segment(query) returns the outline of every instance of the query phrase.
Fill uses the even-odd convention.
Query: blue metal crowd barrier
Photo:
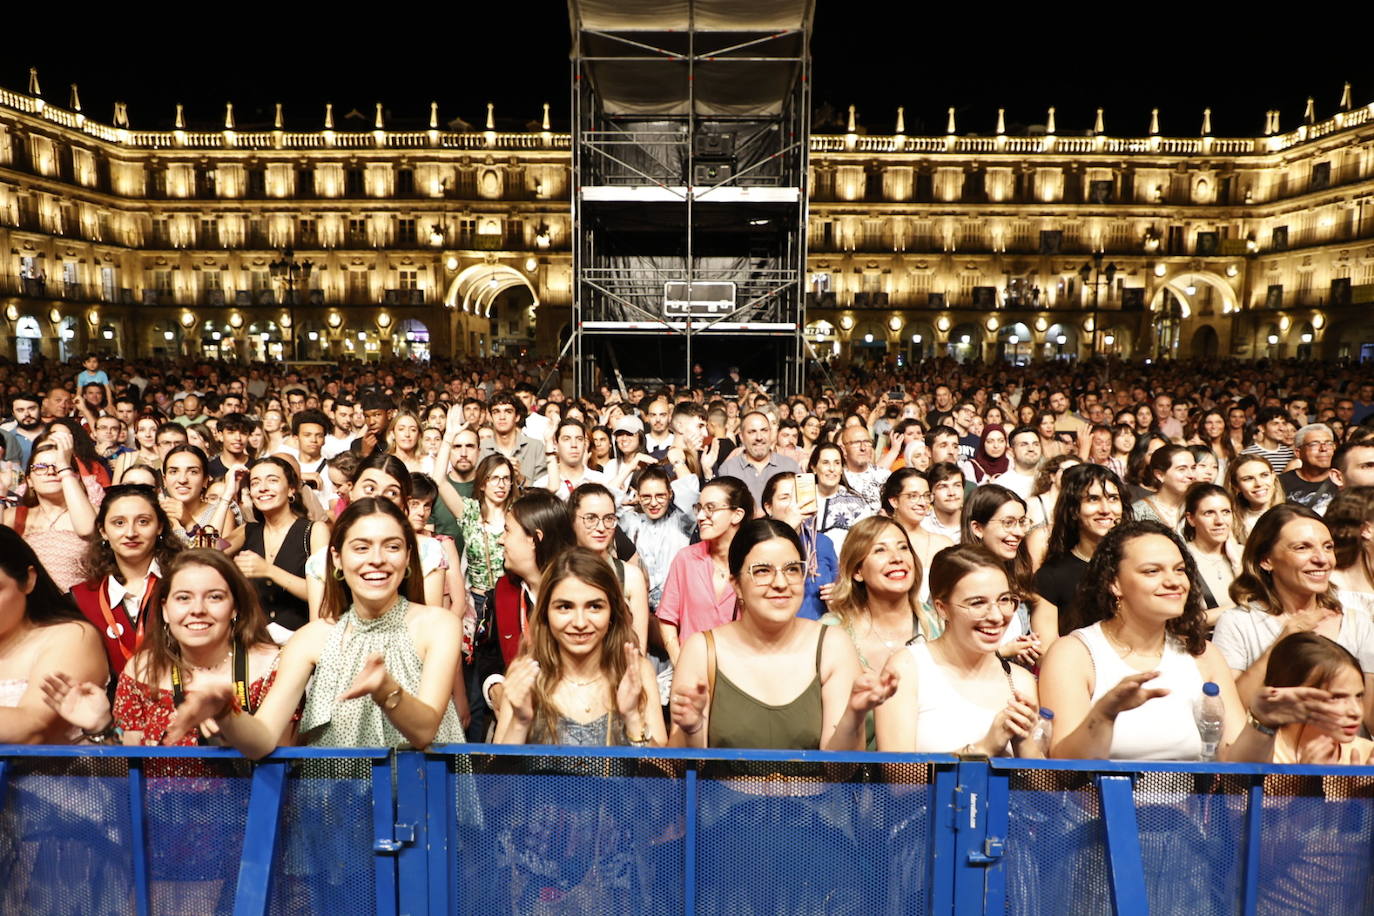
[[[490,914],[919,914],[1064,913],[1169,914],[1368,913],[1374,911],[1374,768],[1041,761],[859,753],[653,750],[462,745],[422,752],[288,749],[254,765],[224,749],[0,747],[0,913],[48,914],[264,913]]]

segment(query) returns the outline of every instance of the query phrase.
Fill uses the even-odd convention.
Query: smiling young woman
[[[965,545],[940,551],[931,569],[931,595],[936,612],[944,622],[944,631],[935,641],[914,641],[893,656],[891,668],[899,677],[895,696],[876,710],[877,750],[887,752],[948,752],[957,750],[992,755],[1040,756],[1039,749],[1027,740],[1037,718],[1038,701],[1034,676],[1021,667],[1008,665],[996,655],[1021,600],[1010,586],[1003,561],[980,546]]]
[[[1333,539],[1324,519],[1305,507],[1285,504],[1266,511],[1257,522],[1242,553],[1241,571],[1231,586],[1231,597],[1238,607],[1222,612],[1212,639],[1234,673],[1241,697],[1250,705],[1261,692],[1271,648],[1280,638],[1296,632],[1313,632],[1333,640],[1357,658],[1366,674],[1366,703],[1374,696],[1374,625],[1366,615],[1343,611],[1330,581],[1336,562]],[[1374,723],[1374,711],[1366,708],[1365,723]]]
[[[365,497],[352,503],[340,518],[330,538],[325,595],[319,618],[302,627],[282,651],[276,685],[255,714],[246,715],[227,688],[188,692],[164,741],[173,742],[208,718],[215,719],[226,742],[254,759],[271,752],[281,741],[299,701],[305,699],[300,726],[302,742],[312,746],[345,747],[376,746],[424,748],[431,744],[463,741],[463,732],[451,697],[460,662],[461,624],[447,609],[422,604],[423,587],[415,535],[405,515],[390,500]]]
[[[521,653],[508,668],[495,739],[499,743],[662,746],[667,738],[652,665],[644,656],[618,579],[600,554],[582,547],[567,550],[556,559],[545,577]]]

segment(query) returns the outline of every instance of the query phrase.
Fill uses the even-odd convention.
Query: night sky
[[[1288,13],[1241,25],[1190,12],[1203,7],[1037,5],[1039,11],[983,9],[973,16],[933,12],[928,4],[894,18],[893,3],[874,0],[819,0],[812,50],[816,131],[839,129],[848,104],[858,105],[859,127],[878,134],[892,131],[898,104],[906,107],[908,133],[944,133],[947,107],[956,106],[959,132],[993,133],[998,106],[1007,108],[1008,130],[1044,121],[1046,106],[1055,105],[1060,133],[1088,130],[1097,106],[1105,107],[1108,134],[1144,135],[1151,107],[1159,107],[1164,134],[1197,135],[1204,107],[1212,106],[1214,134],[1259,134],[1267,108],[1280,107],[1285,130],[1299,124],[1306,96],[1316,96],[1318,118],[1334,112],[1344,80],[1352,81],[1355,105],[1374,102],[1374,72],[1346,38],[1369,33],[1374,14],[1340,11],[1338,24],[1328,14],[1307,29]],[[334,103],[337,127],[370,129],[375,101],[386,105],[389,126],[422,126],[435,99],[444,122],[460,117],[481,128],[487,101],[495,101],[499,127],[517,129],[538,118],[543,102],[551,103],[555,130],[568,128],[569,39],[565,4],[553,0],[483,6],[459,3],[422,20],[400,5],[396,24],[375,20],[387,7],[342,8],[329,21],[280,5],[263,9],[206,5],[206,15],[138,8],[139,23],[129,27],[91,19],[57,28],[50,15],[27,22],[8,13],[0,86],[25,91],[29,66],[38,66],[45,97],[65,107],[70,82],[78,82],[86,114],[109,122],[113,100],[125,100],[134,129],[170,129],[176,101],[185,103],[189,127],[219,128],[225,101],[233,100],[239,128],[270,124],[274,102],[284,102],[288,129],[319,129],[326,100]],[[173,18],[196,23],[189,32],[158,24]],[[355,108],[365,120],[343,120]]]

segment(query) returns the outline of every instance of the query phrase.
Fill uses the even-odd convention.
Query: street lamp
[[[1113,282],[1117,269],[1114,263],[1109,263],[1103,268],[1103,253],[1094,252],[1092,265],[1086,263],[1079,269],[1079,276],[1086,287],[1092,279],[1093,299],[1093,327],[1090,337],[1090,354],[1093,359],[1097,356],[1098,314],[1100,303],[1100,288],[1104,281],[1109,286]]]
[[[298,278],[304,284],[308,284],[314,265],[309,259],[298,263],[291,248],[285,248],[281,253],[280,259],[269,264],[271,276],[284,284],[288,310],[292,361],[299,361],[297,329],[294,312],[296,301],[295,289]]]

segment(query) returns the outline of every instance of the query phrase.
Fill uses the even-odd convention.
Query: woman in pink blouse
[[[737,477],[723,476],[715,478],[701,490],[696,515],[701,541],[680,550],[671,563],[657,611],[664,647],[675,665],[680,647],[694,633],[705,631],[734,619],[736,601],[728,570],[728,552],[735,533],[754,513],[754,501],[745,483]]]

